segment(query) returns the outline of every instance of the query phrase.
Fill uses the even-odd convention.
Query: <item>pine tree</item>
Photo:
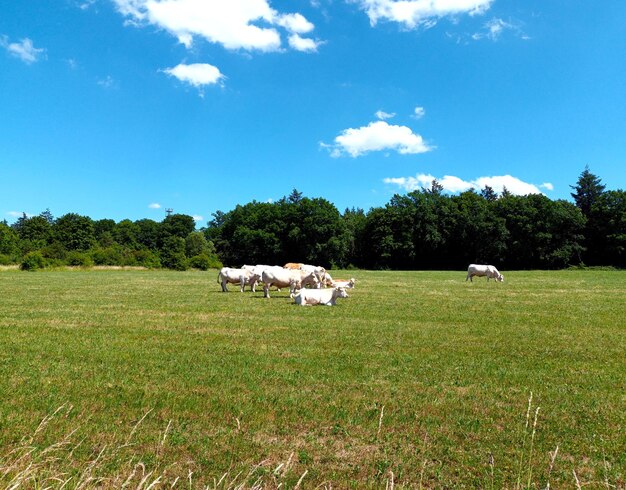
[[[603,193],[606,186],[601,184],[601,179],[595,175],[591,173],[587,165],[581,174],[575,186],[569,186],[576,191],[571,194],[577,206],[581,211],[585,217],[589,218],[593,205]]]

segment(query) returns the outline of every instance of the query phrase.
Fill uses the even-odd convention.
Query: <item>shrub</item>
[[[73,251],[67,254],[66,261],[67,265],[72,266],[87,267],[91,267],[94,265],[94,261],[92,259],[88,254],[75,251]]]
[[[67,251],[60,242],[54,242],[49,245],[40,250],[42,254],[46,259],[58,259],[62,261],[66,260]]]
[[[104,248],[99,248],[94,250],[91,254],[93,261],[96,265],[107,265],[109,266],[122,265],[122,255],[118,249],[114,247],[108,247]]]
[[[25,255],[20,266],[20,270],[26,270],[31,271],[45,268],[46,264],[46,260],[40,252],[36,251],[37,252],[31,252]]]
[[[144,267],[151,268],[161,268],[161,262],[157,254],[149,250],[136,250],[133,254],[136,264]]]

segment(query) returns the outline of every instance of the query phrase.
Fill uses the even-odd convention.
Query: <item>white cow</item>
[[[498,271],[496,267],[492,265],[488,265],[470,264],[468,268],[467,276],[466,281],[469,279],[472,283],[472,277],[475,276],[482,277],[486,276],[488,282],[491,278],[499,282],[504,282],[504,276]]]
[[[285,269],[296,270],[301,270],[306,272],[310,272],[314,273],[317,278],[318,282],[317,288],[319,288],[325,283],[326,269],[323,267],[300,263],[288,263],[283,266]]]
[[[228,291],[227,286],[228,283],[236,284],[240,284],[240,291],[243,292],[246,285],[250,285],[253,292],[255,291],[256,282],[261,278],[256,274],[249,270],[241,268],[242,269],[223,267],[218,274],[217,282],[221,284],[223,293]]]
[[[297,270],[286,269],[278,266],[264,269],[261,279],[264,284],[264,297],[269,298],[269,290],[271,286],[282,288],[289,287],[291,293],[307,284],[315,287],[319,287],[319,281],[314,273]]]
[[[294,299],[295,304],[303,306],[321,305],[332,306],[336,305],[337,298],[347,298],[348,295],[344,288],[323,289],[302,289],[296,294],[292,293],[290,296]]]
[[[352,278],[350,280],[338,279],[334,281],[333,280],[332,286],[335,287],[340,287],[350,289],[354,288],[355,286],[356,279]]]

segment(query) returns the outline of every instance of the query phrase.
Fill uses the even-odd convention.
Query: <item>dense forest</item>
[[[48,209],[36,217],[24,215],[14,223],[0,222],[0,264],[19,264],[24,271],[61,265],[84,266],[98,265],[162,267],[180,270],[191,268],[203,269],[248,264],[282,264],[286,262],[304,262],[332,268],[402,269],[464,269],[468,263],[491,263],[502,269],[561,268],[574,265],[626,267],[626,191],[607,190],[598,177],[585,168],[572,190],[573,201],[553,200],[541,194],[514,196],[505,189],[499,195],[487,186],[479,192],[472,190],[456,195],[445,194],[436,180],[429,188],[394,196],[385,206],[371,209],[346,209],[343,214],[325,198],[307,198],[296,190],[274,203],[252,201],[227,212],[217,211],[206,228],[197,231],[192,216],[171,213],[161,223],[149,219],[116,221],[109,219],[95,220],[72,212],[55,219]]]

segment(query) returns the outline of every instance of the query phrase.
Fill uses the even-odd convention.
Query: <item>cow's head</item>
[[[349,297],[344,287],[338,287],[336,288],[335,289],[335,296],[341,298],[345,298]]]
[[[497,281],[500,282],[504,282],[504,276],[501,274],[499,274],[497,278]]]

